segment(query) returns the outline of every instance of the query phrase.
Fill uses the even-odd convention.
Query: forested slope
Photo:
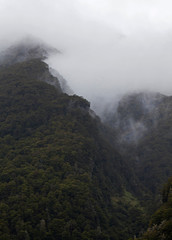
[[[162,203],[161,207],[157,210],[151,218],[148,230],[144,233],[142,237],[137,240],[171,240],[172,238],[172,178],[170,178],[163,188],[162,199]]]
[[[138,187],[136,178],[131,179],[132,173],[127,164],[102,133],[100,120],[90,114],[89,103],[84,99],[75,95],[71,96],[62,93],[59,82],[49,73],[48,66],[38,58],[3,66],[0,70],[0,214],[0,239],[4,240],[43,239],[112,239],[123,240],[139,232],[145,226],[145,212],[138,196],[142,197],[142,192]]]
[[[111,113],[111,116],[107,116],[107,121],[106,123],[114,129],[117,137],[117,143],[119,151],[123,156],[135,170],[135,173],[141,182],[155,197],[159,197],[160,192],[163,185],[172,174],[172,101],[172,97],[163,95],[158,93],[146,92],[139,93],[135,93],[125,96],[119,103],[117,110]]]

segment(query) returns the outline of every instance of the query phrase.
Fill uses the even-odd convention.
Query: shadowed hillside
[[[119,103],[116,111],[110,113],[107,117],[106,124],[115,130],[117,144],[121,154],[130,162],[130,166],[133,166],[136,174],[145,187],[151,191],[157,197],[162,186],[172,174],[172,161],[171,163],[172,155],[171,147],[172,139],[172,98],[158,93],[137,93],[125,96]]]
[[[145,214],[143,200],[148,197],[140,186],[138,181],[128,163],[123,159],[110,142],[110,131],[102,125],[98,117],[91,111],[89,102],[81,97],[75,95],[69,96],[62,92],[58,79],[52,76],[46,64],[39,57],[8,65],[2,64],[0,71],[0,170],[0,224],[0,238],[4,240],[43,239],[98,239],[103,239],[123,240],[138,233],[145,225]]]

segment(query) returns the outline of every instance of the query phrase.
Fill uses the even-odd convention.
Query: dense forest
[[[159,195],[163,185],[172,175],[172,150],[171,146],[172,142],[172,97],[163,95],[158,93],[146,92],[144,93],[135,93],[130,95],[126,95],[119,103],[117,110],[107,116],[106,124],[113,128],[117,137],[116,143],[121,154],[130,164],[135,169],[135,173],[139,179],[140,182],[155,196]]]
[[[162,194],[162,204],[160,208],[154,213],[150,220],[149,228],[147,230],[143,235],[142,237],[138,238],[138,240],[163,240],[163,239],[167,240],[171,240],[172,238],[172,178],[170,178],[166,184],[164,186]]]
[[[172,174],[171,157],[171,142],[172,114],[170,110],[171,98],[159,95],[153,98],[154,106],[150,111],[145,112],[138,103],[138,97],[131,97],[120,104],[118,110],[118,119],[114,113],[106,117],[106,121],[102,123],[101,119],[90,109],[90,103],[85,99],[76,95],[70,96],[63,92],[60,81],[50,73],[48,65],[43,61],[48,54],[49,48],[43,48],[32,45],[12,48],[1,58],[0,73],[0,239],[5,240],[89,240],[126,240],[135,236],[139,237],[147,229],[149,219],[154,210],[161,204],[159,195],[163,185]],[[170,239],[166,229],[170,227],[170,197],[171,181],[169,181],[163,190],[163,204],[151,219],[150,226],[143,239],[155,239],[148,237],[148,231],[152,233],[155,223],[158,229],[163,229],[162,234],[169,237],[157,239]],[[142,122],[147,130],[137,142],[130,141],[133,135],[131,126],[125,127],[132,115],[133,120]],[[156,111],[156,125],[152,120],[151,113],[154,117]],[[163,112],[165,105],[167,112]]]
[[[126,162],[104,136],[109,134],[105,127],[101,125],[100,119],[91,113],[89,101],[75,95],[71,96],[62,93],[59,82],[50,73],[47,65],[39,58],[33,58],[2,65],[0,71],[0,146],[0,194],[1,198],[0,205],[0,213],[1,229],[0,238],[5,240],[14,239],[126,239],[144,227],[145,214],[139,196],[142,192],[135,188],[137,180],[132,177]]]
[[[149,227],[146,233],[140,239],[144,240],[163,239],[167,240],[172,238],[171,233],[171,202],[170,197],[171,192],[172,160],[172,99],[170,96],[166,96],[159,93],[147,92],[135,93],[125,96],[119,103],[117,110],[107,114],[106,119],[106,124],[110,126],[115,132],[117,137],[116,142],[119,151],[123,158],[128,160],[129,166],[135,169],[135,174],[138,178],[139,182],[143,185],[152,197],[147,203],[149,205],[150,212],[155,212],[149,221]],[[168,182],[164,187],[162,186],[167,182]],[[154,206],[149,203],[152,202]],[[156,211],[157,207],[160,209]]]

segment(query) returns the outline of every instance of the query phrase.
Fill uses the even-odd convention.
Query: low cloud
[[[48,1],[44,0],[33,1],[21,0],[0,0],[0,26],[1,32],[0,45],[0,49],[27,35],[32,35],[37,38],[41,39],[61,51],[63,53],[53,57],[48,60],[49,65],[55,68],[68,82],[70,86],[76,94],[81,95],[91,101],[95,105],[96,99],[101,99],[108,102],[109,100],[129,91],[142,90],[156,91],[167,94],[172,94],[172,70],[171,66],[172,58],[172,17],[170,12],[172,5],[171,1],[154,0],[148,1],[124,0],[120,1],[104,0],[52,0]]]

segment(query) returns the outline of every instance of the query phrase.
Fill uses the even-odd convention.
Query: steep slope
[[[138,175],[140,175],[140,179],[144,184],[150,188],[153,193],[157,193],[157,192],[167,180],[168,178],[172,176],[172,145],[172,97],[166,97],[158,107],[158,120],[155,127],[148,133],[150,134],[145,135],[138,145],[136,153],[138,157],[138,164],[137,162],[138,170]]]
[[[117,138],[116,143],[117,141],[121,154],[130,162],[130,166],[133,166],[136,174],[145,187],[155,195],[157,196],[163,184],[172,174],[172,161],[171,163],[172,155],[171,147],[172,139],[172,98],[156,93],[138,93],[126,96],[120,101],[116,112],[112,113],[106,122],[109,125],[115,130]]]
[[[1,52],[0,59],[0,65],[8,66],[13,64],[30,60],[35,59],[45,59],[52,54],[55,54],[60,53],[57,49],[53,48],[46,44],[41,41],[36,40],[28,37],[13,45]]]
[[[122,144],[126,144],[130,145],[137,144],[141,138],[145,135],[147,131],[156,126],[156,124],[159,118],[159,112],[158,108],[161,103],[166,97],[162,94],[150,92],[143,92],[139,93],[135,93],[126,95],[119,101],[118,105],[117,110],[112,111],[106,118],[106,123],[113,128],[118,129],[117,133],[118,135],[118,141]]]
[[[132,172],[127,164],[104,136],[106,131],[96,116],[91,114],[89,103],[84,99],[75,95],[69,96],[63,93],[57,78],[51,75],[46,64],[39,58],[29,59],[23,62],[19,61],[8,64],[2,64],[0,71],[0,187],[0,239],[4,240],[43,239],[112,239],[123,240],[136,233],[144,227],[144,220],[143,207],[137,195],[142,194],[136,186],[135,179],[131,180]]]
[[[172,238],[172,190],[171,192],[172,186],[172,178],[170,178],[165,186],[164,185],[162,200],[163,203],[159,209],[155,212],[150,221],[150,222],[148,230],[144,233],[142,237],[137,240],[171,240]]]

